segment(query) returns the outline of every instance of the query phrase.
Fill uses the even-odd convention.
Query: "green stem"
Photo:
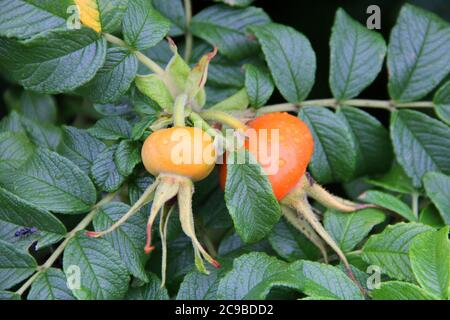
[[[238,119],[229,114],[225,112],[219,111],[205,111],[200,113],[201,117],[206,120],[218,122],[226,125],[234,129],[240,130],[244,130],[248,127]]]
[[[113,200],[116,194],[116,193],[109,194],[95,205],[92,209],[79,223],[76,227],[66,234],[65,239],[57,248],[41,267],[39,266],[36,273],[25,282],[16,292],[17,294],[21,295],[30,287],[37,277],[51,267],[63,252],[69,242],[76,234],[78,232],[86,228],[90,224],[94,217],[100,207]]]
[[[413,192],[411,195],[411,201],[412,211],[415,217],[418,218],[419,212],[419,194],[417,192]]]
[[[286,103],[262,107],[257,110],[258,115],[275,112],[293,112],[298,111],[299,108],[306,106],[336,107],[342,105],[369,108],[376,108],[385,109],[391,111],[397,108],[433,108],[434,106],[433,102],[429,101],[411,102],[403,103],[387,100],[356,99],[345,100],[339,101],[335,99],[318,99],[314,100],[306,100],[300,103]]]
[[[103,37],[109,42],[116,45],[127,49],[133,52],[138,60],[155,73],[160,75],[164,74],[164,70],[155,62],[145,55],[139,51],[138,51],[127,44],[126,42],[119,38],[111,34],[107,33],[103,33]]]
[[[175,127],[185,127],[185,109],[187,101],[187,96],[186,94],[182,94],[176,98],[174,106],[173,118]]]
[[[190,25],[192,17],[192,5],[191,0],[184,0],[185,18],[185,48],[184,59],[188,64],[192,53],[193,41],[193,36],[190,30]]]

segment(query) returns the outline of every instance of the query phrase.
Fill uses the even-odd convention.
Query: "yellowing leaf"
[[[101,32],[102,31],[100,19],[100,14],[97,1],[95,0],[74,0],[78,8],[80,16],[81,23],[97,32]]]

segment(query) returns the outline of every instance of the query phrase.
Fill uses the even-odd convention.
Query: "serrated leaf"
[[[382,211],[375,209],[366,209],[353,213],[343,213],[330,210],[326,211],[324,218],[324,224],[325,228],[343,251],[348,252],[352,250],[367,236],[374,226],[381,223],[385,220],[385,216]]]
[[[40,121],[48,123],[55,123],[57,116],[57,112],[55,100],[52,96],[46,95],[41,94],[26,90],[21,93],[20,99],[20,110],[23,115],[28,118],[35,121]]]
[[[414,187],[420,187],[424,174],[430,171],[439,171],[450,175],[450,161],[448,161],[448,150],[450,150],[450,130],[445,124],[422,113],[409,110],[404,110],[392,113],[391,124],[391,136],[397,160],[404,170],[407,175],[412,178]]]
[[[114,161],[114,155],[119,145],[112,145],[100,153],[95,160],[91,168],[91,175],[97,187],[104,191],[108,192],[112,192],[116,191],[125,180],[125,177],[120,174]]]
[[[147,129],[149,129],[150,125],[157,120],[157,116],[153,114],[154,115],[147,115],[143,116],[141,120],[139,122],[135,123],[132,129],[132,139],[136,141],[141,139],[144,135]]]
[[[117,31],[117,29],[120,25],[128,4],[128,0],[73,0],[78,7],[81,23],[97,32],[112,32]]]
[[[274,84],[269,72],[259,67],[249,64],[245,66],[245,86],[249,99],[251,106],[257,108],[263,106],[268,101],[272,94],[274,90]]]
[[[281,215],[281,210],[279,204],[274,195],[270,184],[267,177],[263,172],[261,167],[247,150],[239,151],[229,155],[227,159],[245,159],[245,164],[235,164],[230,161],[227,165],[227,175],[225,191],[225,200],[237,232],[245,242],[255,242],[264,238],[278,221]],[[243,155],[238,153],[243,151]]]
[[[138,61],[135,55],[127,49],[119,47],[112,47],[107,50],[106,59],[104,64],[98,71],[93,79],[79,90],[79,92],[87,97],[92,101],[98,103],[103,103],[116,102],[127,92],[135,78],[138,66]]]
[[[91,181],[86,174],[69,160],[55,153],[39,147],[34,154],[16,171],[0,172],[0,185],[31,203],[51,211],[62,213],[77,213],[84,212],[90,209],[96,200],[96,194],[95,189]]]
[[[249,103],[249,98],[245,89],[242,89],[238,91],[238,92],[231,96],[223,100],[209,108],[211,110],[227,111],[240,110],[244,110],[248,107]]]
[[[37,268],[37,264],[34,258],[26,252],[18,249],[13,245],[4,241],[0,240],[0,290],[8,289],[21,282],[25,279],[29,277]]]
[[[76,300],[67,286],[67,280],[65,275],[60,269],[50,268],[39,275],[35,280],[32,285],[29,293],[26,300]]]
[[[67,11],[69,7],[74,4],[72,0],[60,0],[56,2],[45,1],[21,0],[2,0],[0,3],[2,10],[0,14],[0,35],[13,38],[25,39],[42,32],[56,28],[65,26],[69,15]]]
[[[423,97],[439,84],[450,71],[450,56],[448,53],[450,50],[450,25],[439,17],[432,13],[406,3],[401,10],[398,20],[391,33],[388,50],[388,58],[387,62],[389,73],[389,80],[388,87],[390,96],[395,100],[400,101],[410,101],[417,100]]]
[[[79,299],[84,300],[100,300],[104,299],[109,300],[123,298],[128,288],[130,277],[126,268],[119,255],[106,240],[90,238],[80,234],[71,239],[64,252],[63,265],[65,274],[68,278],[72,276],[75,269],[74,267],[78,267],[80,272],[80,289],[75,288],[71,289],[73,294]]]
[[[384,126],[377,119],[366,112],[354,107],[342,107],[337,110],[337,115],[346,122],[353,135],[356,147],[357,163],[355,175],[359,176],[369,174],[384,172],[388,170],[392,162],[393,154],[388,132]]]
[[[214,5],[203,10],[193,17],[191,24],[191,30],[194,35],[206,41],[212,45],[218,46],[220,53],[233,60],[239,60],[255,53],[258,47],[256,42],[249,40],[246,33],[246,29],[250,26],[264,24],[270,22],[270,19],[265,12],[261,9],[253,7],[243,9],[239,8],[232,8],[222,5]]]
[[[164,16],[169,19],[172,23],[171,29],[169,35],[173,37],[182,35],[184,33],[185,23],[185,9],[184,11],[182,0],[169,0],[171,1],[163,0],[153,0],[152,2],[154,7]]]
[[[450,177],[446,175],[440,173],[434,172],[430,172],[425,175],[423,181],[424,185],[427,195],[433,202],[438,209],[441,216],[444,221],[447,225],[450,225]]]
[[[227,235],[221,242],[219,246],[218,251],[219,256],[225,256],[228,258],[238,257],[245,253],[259,252],[263,252],[271,255],[275,254],[275,253],[267,240],[264,239],[255,243],[246,244],[237,233],[232,233],[231,235]]]
[[[103,64],[105,60],[106,48],[106,41],[93,31],[86,28],[78,30],[55,30],[21,42],[9,39],[0,38],[0,65],[16,80],[27,89],[38,92],[52,94],[72,91],[91,80]]]
[[[435,94],[433,100],[433,102],[435,106],[435,111],[439,118],[447,124],[450,125],[450,81],[447,81]]]
[[[290,27],[273,23],[251,28],[260,43],[270,70],[274,81],[278,89],[286,100],[293,103],[303,101],[308,95],[315,81],[316,63],[316,59],[315,54],[308,39],[302,34]]]
[[[8,131],[0,134],[0,148],[1,152],[0,157],[0,170],[6,170],[15,169],[21,166],[31,156],[34,151],[34,148],[25,135],[19,133],[15,133]]]
[[[140,212],[138,212],[112,232],[103,237],[110,242],[112,246],[119,254],[131,274],[145,282],[149,280],[147,277],[144,267],[147,257],[144,251],[146,236],[146,229],[147,215]],[[112,224],[118,220],[128,211],[130,207],[124,203],[116,202],[112,202],[99,209],[93,221],[95,230],[100,231],[108,229]]]
[[[434,298],[423,289],[413,284],[405,282],[397,281],[389,281],[381,284],[380,288],[373,290],[371,294],[374,300],[434,300]]]
[[[55,233],[62,235],[66,234],[66,228],[59,220],[48,211],[35,206],[24,200],[12,193],[0,187],[0,221],[7,222],[26,227],[35,227],[40,231],[45,231]]]
[[[308,126],[313,136],[315,143],[315,150],[311,161],[309,165],[309,169],[314,178],[323,184],[338,181],[345,181],[353,177],[356,166],[356,152],[354,139],[352,133],[347,125],[343,120],[326,108],[308,107],[304,107],[299,111],[299,116]]]
[[[169,300],[169,296],[167,290],[163,287],[161,287],[161,281],[156,275],[152,273],[148,273],[149,283],[146,284],[140,287],[130,289],[125,296],[125,300]]]
[[[134,48],[141,50],[147,49],[154,46],[166,36],[170,29],[171,23],[156,10],[153,7],[151,1],[143,0],[134,0],[129,3],[123,22],[123,28],[124,38],[127,43]]]
[[[408,255],[409,248],[414,238],[421,233],[431,230],[433,228],[421,224],[412,222],[413,223],[399,223],[394,225],[390,225],[381,233],[376,235],[372,235],[363,247],[363,259],[370,264],[376,265],[382,268],[382,272],[395,279],[413,281],[414,279]]]
[[[281,257],[291,262],[299,259],[316,260],[320,254],[316,247],[300,232],[291,225],[284,219],[281,219],[273,228],[268,238],[269,241],[272,247],[277,253]]]
[[[410,207],[401,200],[394,196],[390,194],[379,191],[373,190],[369,190],[361,195],[360,199],[366,202],[371,203],[376,205],[390,210],[398,214],[404,218],[410,221],[417,221],[418,217],[415,216]]]
[[[360,94],[360,92],[373,82],[381,69],[386,51],[386,45],[382,36],[376,32],[370,30],[349,16],[341,7],[336,13],[330,44],[331,48],[330,63],[330,75],[329,80],[331,89],[335,98],[339,100],[350,99]]]
[[[450,260],[448,234],[449,234],[449,227],[445,227],[438,231],[429,231],[421,234],[414,238],[410,247],[409,254],[413,272],[419,284],[427,291],[435,296],[445,300],[448,300],[449,274],[449,268]]]
[[[304,285],[303,292],[310,296],[336,300],[364,300],[364,297],[357,286],[350,278],[346,276],[344,272],[334,266],[308,261],[303,262],[302,274]]]
[[[246,299],[246,296],[256,287],[270,277],[287,269],[288,264],[273,257],[271,257],[263,253],[252,253],[243,255],[233,261],[233,269],[225,275],[220,281],[217,291],[217,299],[239,300]],[[266,285],[271,286],[271,284]]]
[[[58,148],[58,152],[63,156],[70,160],[80,168],[84,173],[89,174],[92,165],[99,153],[101,153],[106,147],[104,143],[90,135],[87,131],[73,127],[67,126],[63,126],[62,142]]]
[[[409,194],[415,191],[412,185],[411,179],[407,176],[402,168],[398,163],[394,163],[389,171],[384,175],[378,178],[366,179],[367,183],[374,185],[387,190],[407,194]]]
[[[94,126],[88,129],[88,132],[95,137],[100,139],[107,140],[113,140],[126,139],[131,137],[131,131],[132,129],[130,123],[122,117],[117,116],[99,119]]]
[[[120,174],[124,176],[128,176],[132,173],[135,166],[141,162],[141,144],[128,140],[122,140],[119,144],[116,151],[114,155],[114,160],[118,170]]]
[[[206,275],[196,270],[191,272],[186,275],[181,284],[176,297],[177,300],[215,300],[217,296],[217,290],[219,285],[220,277],[224,273],[223,268],[223,262],[220,270],[215,269],[211,270],[209,275]]]

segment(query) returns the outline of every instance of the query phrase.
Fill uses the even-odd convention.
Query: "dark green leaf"
[[[109,117],[101,119],[92,127],[88,129],[89,133],[95,137],[105,140],[115,140],[131,138],[131,132],[132,128],[129,122],[121,117],[117,116]]]
[[[4,291],[0,290],[0,300],[21,300],[21,299],[20,295],[14,292]]]
[[[106,41],[94,31],[86,28],[78,30],[57,30],[43,34],[26,41],[20,42],[9,39],[0,39],[0,64],[16,80],[27,89],[43,93],[58,93],[71,91],[91,80],[105,61],[106,47]]]
[[[390,170],[386,174],[379,178],[367,179],[366,182],[373,185],[380,187],[387,190],[401,193],[408,194],[414,192],[414,188],[413,188],[411,180],[405,173],[401,166],[396,163],[394,163]]]
[[[91,170],[91,175],[96,185],[102,190],[108,192],[112,192],[116,191],[125,180],[125,177],[120,174],[114,161],[114,155],[119,145],[114,145],[109,147],[100,153],[94,161]]]
[[[219,285],[220,277],[224,272],[222,262],[222,266],[220,270],[215,269],[211,270],[209,275],[206,275],[196,270],[191,272],[186,275],[181,284],[176,298],[178,300],[215,300],[217,297],[217,290]]]
[[[382,211],[375,209],[367,209],[352,213],[345,213],[329,210],[325,213],[324,221],[324,225],[326,229],[339,246],[344,252],[348,252],[352,250],[367,236],[374,226],[381,223],[385,220],[385,216]]]
[[[433,204],[429,204],[429,205],[422,209],[420,213],[419,220],[420,223],[431,226],[431,227],[438,228],[444,227],[446,224],[441,217],[439,212]]]
[[[286,100],[293,103],[303,101],[308,95],[315,81],[316,63],[316,59],[315,54],[308,39],[302,34],[290,27],[273,23],[260,26],[250,28],[255,34],[258,39],[263,51],[276,86]]]
[[[388,58],[389,82],[388,86],[390,95],[393,99],[400,101],[410,101],[417,100],[423,97],[439,84],[450,71],[450,30],[450,25],[446,22],[434,14],[408,4],[403,6],[396,24],[391,33],[388,50]]]
[[[231,59],[238,60],[251,55],[255,53],[257,49],[257,43],[248,39],[246,32],[246,28],[253,25],[260,25],[270,22],[270,19],[265,12],[261,9],[253,7],[242,9],[232,8],[222,5],[217,5],[206,8],[193,17],[191,24],[191,29],[192,33],[213,45],[217,45],[221,53]]]
[[[132,129],[132,139],[135,140],[140,140],[144,135],[146,130],[148,130],[150,126],[157,118],[155,115],[144,115],[141,120],[135,124],[134,125]]]
[[[394,225],[390,225],[380,234],[371,236],[363,248],[363,259],[368,263],[382,267],[382,272],[396,279],[413,281],[414,279],[408,255],[409,248],[413,240],[417,235],[432,229],[431,227],[411,222],[413,223],[399,223]]]
[[[78,299],[87,300],[104,300],[119,299],[123,298],[127,290],[130,278],[128,272],[119,255],[106,240],[90,238],[83,235],[79,234],[70,241],[64,252],[63,266],[67,279],[76,275],[76,268],[79,267],[81,288],[71,288],[72,292]]]
[[[55,100],[52,96],[46,95],[41,94],[26,90],[21,93],[20,99],[20,103],[21,105],[20,110],[23,115],[28,118],[35,121],[40,121],[48,123],[55,123],[57,116],[57,112]]]
[[[6,170],[15,169],[19,167],[26,162],[29,157],[33,154],[34,148],[25,135],[18,133],[8,132],[0,133],[0,170]]]
[[[154,7],[166,17],[173,23],[169,34],[171,36],[179,36],[184,33],[185,23],[185,14],[182,2],[182,0],[152,0]]]
[[[27,297],[28,300],[73,300],[75,299],[71,292],[67,286],[67,280],[65,275],[60,269],[50,268],[39,275],[32,284],[31,289]]]
[[[166,36],[170,29],[171,23],[156,10],[153,7],[151,1],[143,0],[134,0],[129,3],[123,22],[123,28],[124,38],[127,43],[138,50],[143,50],[152,47],[162,40]]]
[[[132,173],[135,166],[141,162],[141,144],[139,143],[128,140],[122,140],[119,144],[116,151],[114,155],[114,159],[117,169],[120,174],[124,176],[128,176]]]
[[[438,209],[441,216],[446,224],[450,225],[450,210],[449,212],[450,204],[450,177],[446,175],[440,173],[434,172],[430,172],[425,175],[423,180],[425,189],[428,196],[433,202]]]
[[[169,300],[169,296],[166,289],[161,287],[161,281],[156,275],[152,273],[148,273],[149,283],[146,284],[140,287],[135,288],[131,288],[127,293],[125,297],[126,300]]]
[[[37,269],[37,264],[34,258],[26,252],[18,249],[13,245],[4,241],[0,240],[0,290],[8,289],[21,282],[30,276]]]
[[[52,150],[56,150],[61,141],[61,129],[51,124],[37,122],[24,117],[22,117],[21,120],[30,140],[37,146],[48,149]]]
[[[450,162],[448,158],[448,150],[450,150],[450,130],[445,124],[426,115],[415,111],[405,110],[392,113],[391,124],[391,136],[397,160],[403,168],[408,176],[412,178],[415,187],[420,187],[424,174],[429,171],[440,171],[446,174],[450,174]]]
[[[228,155],[227,174],[225,196],[226,204],[234,223],[237,232],[245,242],[255,242],[268,235],[273,226],[277,223],[281,215],[281,209],[273,193],[272,188],[262,168],[248,151],[239,151]],[[232,159],[237,161],[242,160],[246,160],[244,164],[233,163]]]
[[[313,156],[309,165],[309,169],[315,179],[324,184],[337,181],[345,181],[353,177],[356,166],[357,155],[353,135],[346,123],[339,117],[326,108],[308,107],[304,107],[299,111],[299,116],[308,126],[313,136],[315,143],[315,148]]]
[[[15,171],[0,172],[0,184],[11,192],[36,205],[51,211],[62,213],[78,213],[88,211],[96,200],[96,194],[94,186],[88,176],[69,160],[53,152],[43,149],[37,149],[35,153],[28,159],[28,161]]]
[[[274,84],[269,72],[259,67],[250,64],[245,66],[245,85],[250,102],[250,105],[254,107],[259,107],[264,105],[268,100],[271,96],[274,90]]]
[[[330,43],[331,47],[330,66],[330,76],[329,80],[331,89],[335,98],[339,100],[350,99],[360,94],[362,90],[372,83],[380,71],[382,66],[386,51],[386,45],[383,37],[379,34],[368,29],[352,18],[342,9],[337,10]]]
[[[391,194],[378,191],[374,190],[369,190],[361,195],[360,197],[363,201],[374,204],[381,207],[388,209],[398,214],[404,218],[410,221],[417,221],[417,218],[412,211],[411,208],[402,201]]]
[[[447,81],[435,94],[433,100],[435,107],[435,111],[441,120],[445,122],[446,124],[450,125],[450,81]]]

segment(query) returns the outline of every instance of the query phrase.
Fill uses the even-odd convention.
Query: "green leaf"
[[[154,74],[143,76],[138,75],[135,80],[136,86],[140,92],[149,98],[154,101],[163,109],[167,111],[171,111],[173,107],[174,101],[171,92],[167,88],[165,83],[158,75]]]
[[[266,176],[261,167],[249,152],[245,150],[232,153],[228,157],[226,186],[225,191],[225,200],[237,232],[246,243],[258,241],[268,235],[273,226],[277,223],[281,215],[281,210],[278,202],[273,193],[272,188]],[[233,163],[234,161],[245,160],[243,164]]]
[[[357,162],[356,175],[359,176],[387,171],[392,163],[393,155],[389,134],[385,127],[377,119],[366,112],[354,107],[342,107],[338,109],[337,114],[342,120],[346,122],[353,135],[356,147]]]
[[[55,28],[64,27],[67,19],[69,15],[67,11],[70,6],[73,5],[73,0],[61,0],[56,2],[50,1],[20,0],[3,0],[1,3],[2,9],[0,16],[0,35],[12,38],[26,39],[32,36]]]
[[[53,152],[43,149],[38,148],[34,154],[29,158],[27,162],[15,171],[0,172],[0,183],[5,188],[35,205],[60,213],[79,213],[88,211],[95,203],[96,199],[96,194],[94,186],[88,176],[69,160]]]
[[[353,177],[356,166],[357,157],[353,135],[346,123],[339,117],[326,108],[308,107],[304,107],[299,111],[299,116],[308,126],[313,136],[315,143],[315,148],[313,156],[309,166],[309,170],[316,180],[323,184],[338,181],[346,181]]]
[[[276,86],[286,100],[293,103],[303,101],[308,95],[315,81],[316,63],[316,59],[315,54],[308,39],[302,34],[290,27],[272,23],[251,28],[260,43]]]
[[[418,282],[425,290],[439,298],[446,300],[448,299],[449,275],[449,265],[450,261],[448,233],[450,228],[448,226],[438,231],[429,231],[421,234],[414,238],[410,247],[409,255],[413,272]]]
[[[35,227],[40,231],[45,231],[55,233],[62,235],[66,234],[66,228],[58,219],[49,212],[33,205],[10,192],[0,187],[0,221],[8,222],[25,227]]]
[[[131,132],[132,128],[129,122],[123,118],[119,116],[114,116],[100,119],[94,126],[88,129],[89,133],[95,137],[100,139],[107,140],[115,140],[131,138]]]
[[[144,267],[146,261],[148,256],[144,252],[146,229],[147,215],[143,213],[138,212],[112,232],[104,236],[104,239],[108,240],[112,246],[120,255],[122,260],[132,275],[146,282],[148,281]],[[130,208],[128,205],[118,202],[112,202],[101,207],[98,211],[93,221],[95,230],[100,231],[108,229],[111,225],[122,217]]]
[[[22,124],[21,117],[16,111],[12,111],[9,115],[3,118],[0,122],[0,131],[3,132],[10,131],[20,133],[26,133],[25,129]]]
[[[162,40],[166,36],[170,29],[171,23],[156,10],[153,7],[151,1],[143,0],[134,0],[129,3],[123,22],[123,32],[125,41],[131,46],[139,50],[143,50],[152,47]]]
[[[101,153],[106,147],[104,143],[90,135],[87,131],[73,127],[67,126],[63,126],[62,142],[58,148],[58,152],[63,156],[70,160],[80,168],[84,173],[89,174],[92,166],[99,153]]]
[[[129,0],[91,0],[87,1],[76,1],[81,21],[85,25],[100,33],[101,32],[106,32],[113,33],[119,29],[128,4]]]
[[[245,7],[250,5],[255,0],[213,0],[218,2],[220,2],[219,1],[224,3],[230,6],[241,7]]]
[[[383,272],[396,279],[403,280],[413,281],[414,279],[408,255],[409,248],[413,239],[418,235],[427,231],[432,230],[432,228],[421,224],[412,222],[413,223],[399,223],[394,225],[390,225],[381,233],[376,235],[372,235],[363,247],[363,259],[368,263],[381,267]]]
[[[446,224],[450,225],[450,177],[446,175],[436,172],[430,172],[425,175],[423,181],[424,185],[427,195],[433,202],[438,209],[441,216]]]
[[[417,100],[425,96],[443,80],[450,70],[450,56],[448,53],[450,50],[450,25],[446,22],[434,14],[408,4],[403,6],[396,24],[392,30],[389,43],[387,64],[389,72],[389,80],[388,87],[390,96],[395,100],[400,101],[410,101]]]
[[[124,176],[128,176],[132,173],[135,166],[141,162],[141,146],[139,143],[128,140],[122,140],[119,144],[116,151],[114,155],[114,160],[118,170],[120,174]]]
[[[132,139],[136,141],[141,139],[149,128],[151,124],[157,120],[157,116],[155,115],[146,115],[142,117],[142,118],[139,122],[135,123],[132,129]]]
[[[433,102],[435,106],[435,111],[439,118],[447,124],[450,125],[450,81],[447,81],[435,94],[433,100]]]
[[[378,178],[366,179],[367,183],[374,185],[387,190],[400,193],[409,194],[415,191],[412,185],[411,179],[407,176],[402,168],[398,163],[394,163],[389,171],[384,175]]]
[[[232,270],[225,275],[220,281],[217,291],[217,299],[238,300],[246,299],[246,296],[256,287],[272,276],[287,269],[288,264],[273,257],[271,257],[263,253],[256,253],[256,252],[240,256],[240,257],[234,260]],[[266,285],[270,287],[272,285],[268,283]]]
[[[393,112],[391,120],[391,136],[397,160],[404,170],[407,175],[412,178],[414,187],[420,187],[422,178],[427,171],[439,171],[450,175],[450,161],[448,161],[448,150],[450,150],[450,130],[445,124],[426,115],[415,111],[403,110],[404,111]]]
[[[71,289],[73,294],[79,299],[84,300],[110,300],[123,298],[128,288],[130,277],[126,268],[119,255],[106,240],[90,238],[80,234],[71,239],[64,252],[63,267],[67,278],[74,277],[78,266],[81,277],[79,278],[81,287]]]
[[[330,210],[326,211],[324,218],[324,226],[338,245],[344,252],[348,252],[352,250],[367,236],[374,226],[380,224],[385,220],[385,216],[382,211],[375,209],[366,209],[353,213],[343,213]]]
[[[52,96],[46,95],[41,94],[30,91],[24,90],[20,97],[20,110],[23,115],[28,118],[35,121],[40,121],[48,123],[55,123],[57,116],[57,112],[55,100]]]
[[[35,145],[44,148],[52,150],[56,150],[58,146],[61,141],[61,132],[60,128],[48,123],[40,123],[24,117],[21,117],[21,122],[26,131],[29,138]]]
[[[4,241],[0,240],[0,290],[8,289],[21,282],[30,276],[36,269],[38,265],[33,257],[26,252],[18,249],[13,245]]]
[[[65,275],[60,269],[50,268],[39,275],[32,284],[31,289],[27,297],[28,300],[76,300],[67,286],[67,280]]]
[[[184,11],[182,0],[169,0],[171,1],[163,0],[153,0],[152,2],[154,7],[173,23],[170,30],[169,35],[173,37],[183,35],[185,26],[185,9]]]
[[[137,72],[138,64],[137,58],[132,52],[127,49],[119,47],[112,47],[107,50],[106,59],[104,64],[98,71],[93,79],[78,91],[93,101],[97,103],[103,103],[116,102],[127,92],[135,78]]]
[[[29,157],[33,154],[34,148],[25,135],[18,133],[8,132],[0,133],[0,150],[2,150],[0,157],[0,170],[6,170],[15,169],[19,167],[26,162]]]
[[[411,208],[402,201],[396,197],[390,194],[374,190],[369,190],[361,195],[360,197],[363,201],[374,204],[381,207],[388,209],[398,214],[404,218],[410,221],[417,221],[417,218],[412,211]]]
[[[241,62],[232,61],[218,54],[210,63],[208,70],[208,85],[212,85],[218,87],[233,87],[239,89],[244,87],[245,75],[242,64]],[[212,48],[208,45],[207,52],[211,52]]]
[[[0,300],[21,300],[21,299],[20,295],[14,292],[12,292],[0,290]]]
[[[441,228],[445,226],[446,224],[441,217],[439,212],[433,204],[429,204],[429,205],[422,209],[419,216],[419,222],[423,224],[428,225],[434,228]]]
[[[339,100],[350,99],[360,94],[360,92],[373,82],[381,70],[386,51],[386,45],[382,36],[376,32],[370,30],[352,18],[342,9],[337,10],[330,43],[331,49],[329,82],[334,97]]]
[[[212,45],[218,46],[220,53],[233,60],[238,60],[256,53],[258,47],[256,42],[249,40],[245,30],[250,26],[257,25],[261,25],[270,22],[270,19],[262,9],[251,7],[243,9],[237,8],[233,8],[222,5],[214,5],[203,10],[193,17],[191,24],[191,30],[194,35],[206,41]]]
[[[423,289],[413,284],[405,282],[397,281],[389,281],[381,284],[380,288],[374,289],[371,293],[374,300],[434,300],[434,298]]]
[[[120,185],[125,181],[125,177],[120,174],[118,170],[117,166],[114,161],[114,155],[117,151],[118,145],[112,145],[99,154],[95,160],[92,166],[91,171],[91,175],[97,187],[106,192],[113,192],[119,189]]]
[[[227,111],[240,110],[244,110],[248,107],[249,103],[249,98],[245,89],[242,89],[238,91],[238,92],[231,96],[226,98],[226,99],[221,101],[208,109],[212,110]]]
[[[272,247],[281,258],[291,262],[299,259],[316,260],[320,255],[320,254],[316,247],[300,232],[284,219],[281,219],[273,228],[268,238],[269,241]]]
[[[313,297],[319,297],[323,299],[354,300],[364,300],[364,297],[357,286],[350,278],[346,276],[344,272],[334,266],[308,261],[304,261],[303,264],[302,276],[304,279],[304,287],[302,291],[306,294]]]
[[[206,275],[196,270],[191,272],[186,275],[181,284],[176,297],[177,300],[217,300],[217,291],[221,277],[225,273],[223,263],[221,263],[221,270],[214,269],[210,270],[210,274]]]
[[[260,107],[264,105],[268,101],[272,94],[274,90],[274,84],[269,72],[259,67],[249,64],[245,66],[245,86],[249,99],[251,107]]]
[[[27,89],[38,92],[51,94],[71,91],[91,80],[103,64],[105,60],[106,48],[106,40],[102,38],[95,31],[85,28],[78,30],[57,30],[34,37],[32,39],[20,42],[13,40],[0,38],[0,65],[16,80]]]
[[[125,296],[125,300],[169,300],[169,296],[167,290],[163,287],[161,287],[161,281],[156,275],[152,273],[148,273],[149,283],[142,286],[130,289]]]

